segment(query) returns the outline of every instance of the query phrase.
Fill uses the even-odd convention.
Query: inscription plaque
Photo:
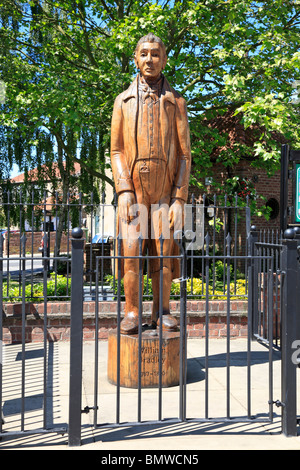
[[[139,353],[141,354],[141,387],[146,388],[156,387],[159,385],[160,365],[160,344],[158,330],[150,330],[142,333],[141,344],[141,348],[139,352],[139,341],[138,335],[120,335],[120,355],[122,359],[120,366],[120,387],[138,388],[139,374]],[[161,371],[162,387],[174,386],[179,384],[179,367],[180,351],[179,342],[180,336],[179,332],[163,332],[161,354]],[[115,329],[109,333],[108,344],[109,351],[108,355],[109,359],[107,372],[109,382],[116,385],[117,383],[117,333]]]

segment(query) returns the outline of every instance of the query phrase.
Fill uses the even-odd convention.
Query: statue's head
[[[166,49],[164,44],[161,39],[152,33],[148,33],[148,34],[140,39],[137,44],[134,55],[135,63],[137,67],[142,75],[146,80],[153,81],[157,79],[160,75],[162,71],[165,67],[167,62],[167,58]]]

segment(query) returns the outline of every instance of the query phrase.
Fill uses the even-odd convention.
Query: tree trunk
[[[69,187],[69,166],[67,161],[64,167],[63,160],[63,150],[61,145],[57,139],[58,151],[58,166],[60,174],[62,194],[62,198],[58,213],[58,223],[56,229],[55,257],[60,255],[61,243],[64,225],[66,212],[67,212],[67,206]]]

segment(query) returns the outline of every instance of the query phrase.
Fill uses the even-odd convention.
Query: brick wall
[[[70,341],[70,302],[47,302],[47,337],[49,341]],[[22,304],[4,304],[3,321],[3,344],[11,344],[21,342],[22,326]],[[43,341],[44,333],[44,304],[27,303],[25,307],[26,319],[26,342],[38,342]],[[187,301],[187,329],[188,337],[201,338],[206,337],[206,301]],[[214,300],[209,302],[209,337],[219,338],[227,336],[227,301],[218,301]],[[231,302],[230,321],[230,337],[247,337],[247,301],[239,301],[235,300]],[[116,302],[99,302],[99,323],[98,339],[107,340],[109,330],[117,327]],[[95,302],[84,302],[83,323],[83,340],[95,340]],[[143,322],[150,323],[152,302],[144,302]],[[179,321],[180,301],[171,301],[170,306],[171,313],[175,315]],[[124,302],[121,307],[124,313]]]
[[[273,198],[280,204],[280,170],[276,172],[273,176],[269,177],[265,170],[254,168],[246,161],[240,161],[238,165],[234,169],[232,173],[241,178],[248,179],[252,181],[259,196],[263,196],[265,200],[260,201],[259,206],[265,205],[268,200]],[[280,215],[279,214],[273,219],[267,220],[263,217],[252,216],[251,221],[253,225],[256,225],[258,230],[270,229],[271,230],[276,230],[280,228]],[[214,164],[214,180],[222,183],[227,179],[227,175],[222,165]],[[288,205],[293,206],[292,191],[292,182],[289,183],[288,198]],[[190,188],[190,193],[194,193],[197,199],[199,196],[199,191],[194,188]],[[207,186],[207,192],[210,193],[210,186]],[[289,221],[291,224],[292,220]]]

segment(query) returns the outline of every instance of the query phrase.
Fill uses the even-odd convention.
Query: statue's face
[[[155,42],[151,43],[150,42],[146,42],[141,44],[139,48],[135,55],[135,61],[136,65],[140,70],[143,77],[148,80],[153,81],[157,79],[164,68],[166,64],[167,59],[165,54],[160,44]]]

